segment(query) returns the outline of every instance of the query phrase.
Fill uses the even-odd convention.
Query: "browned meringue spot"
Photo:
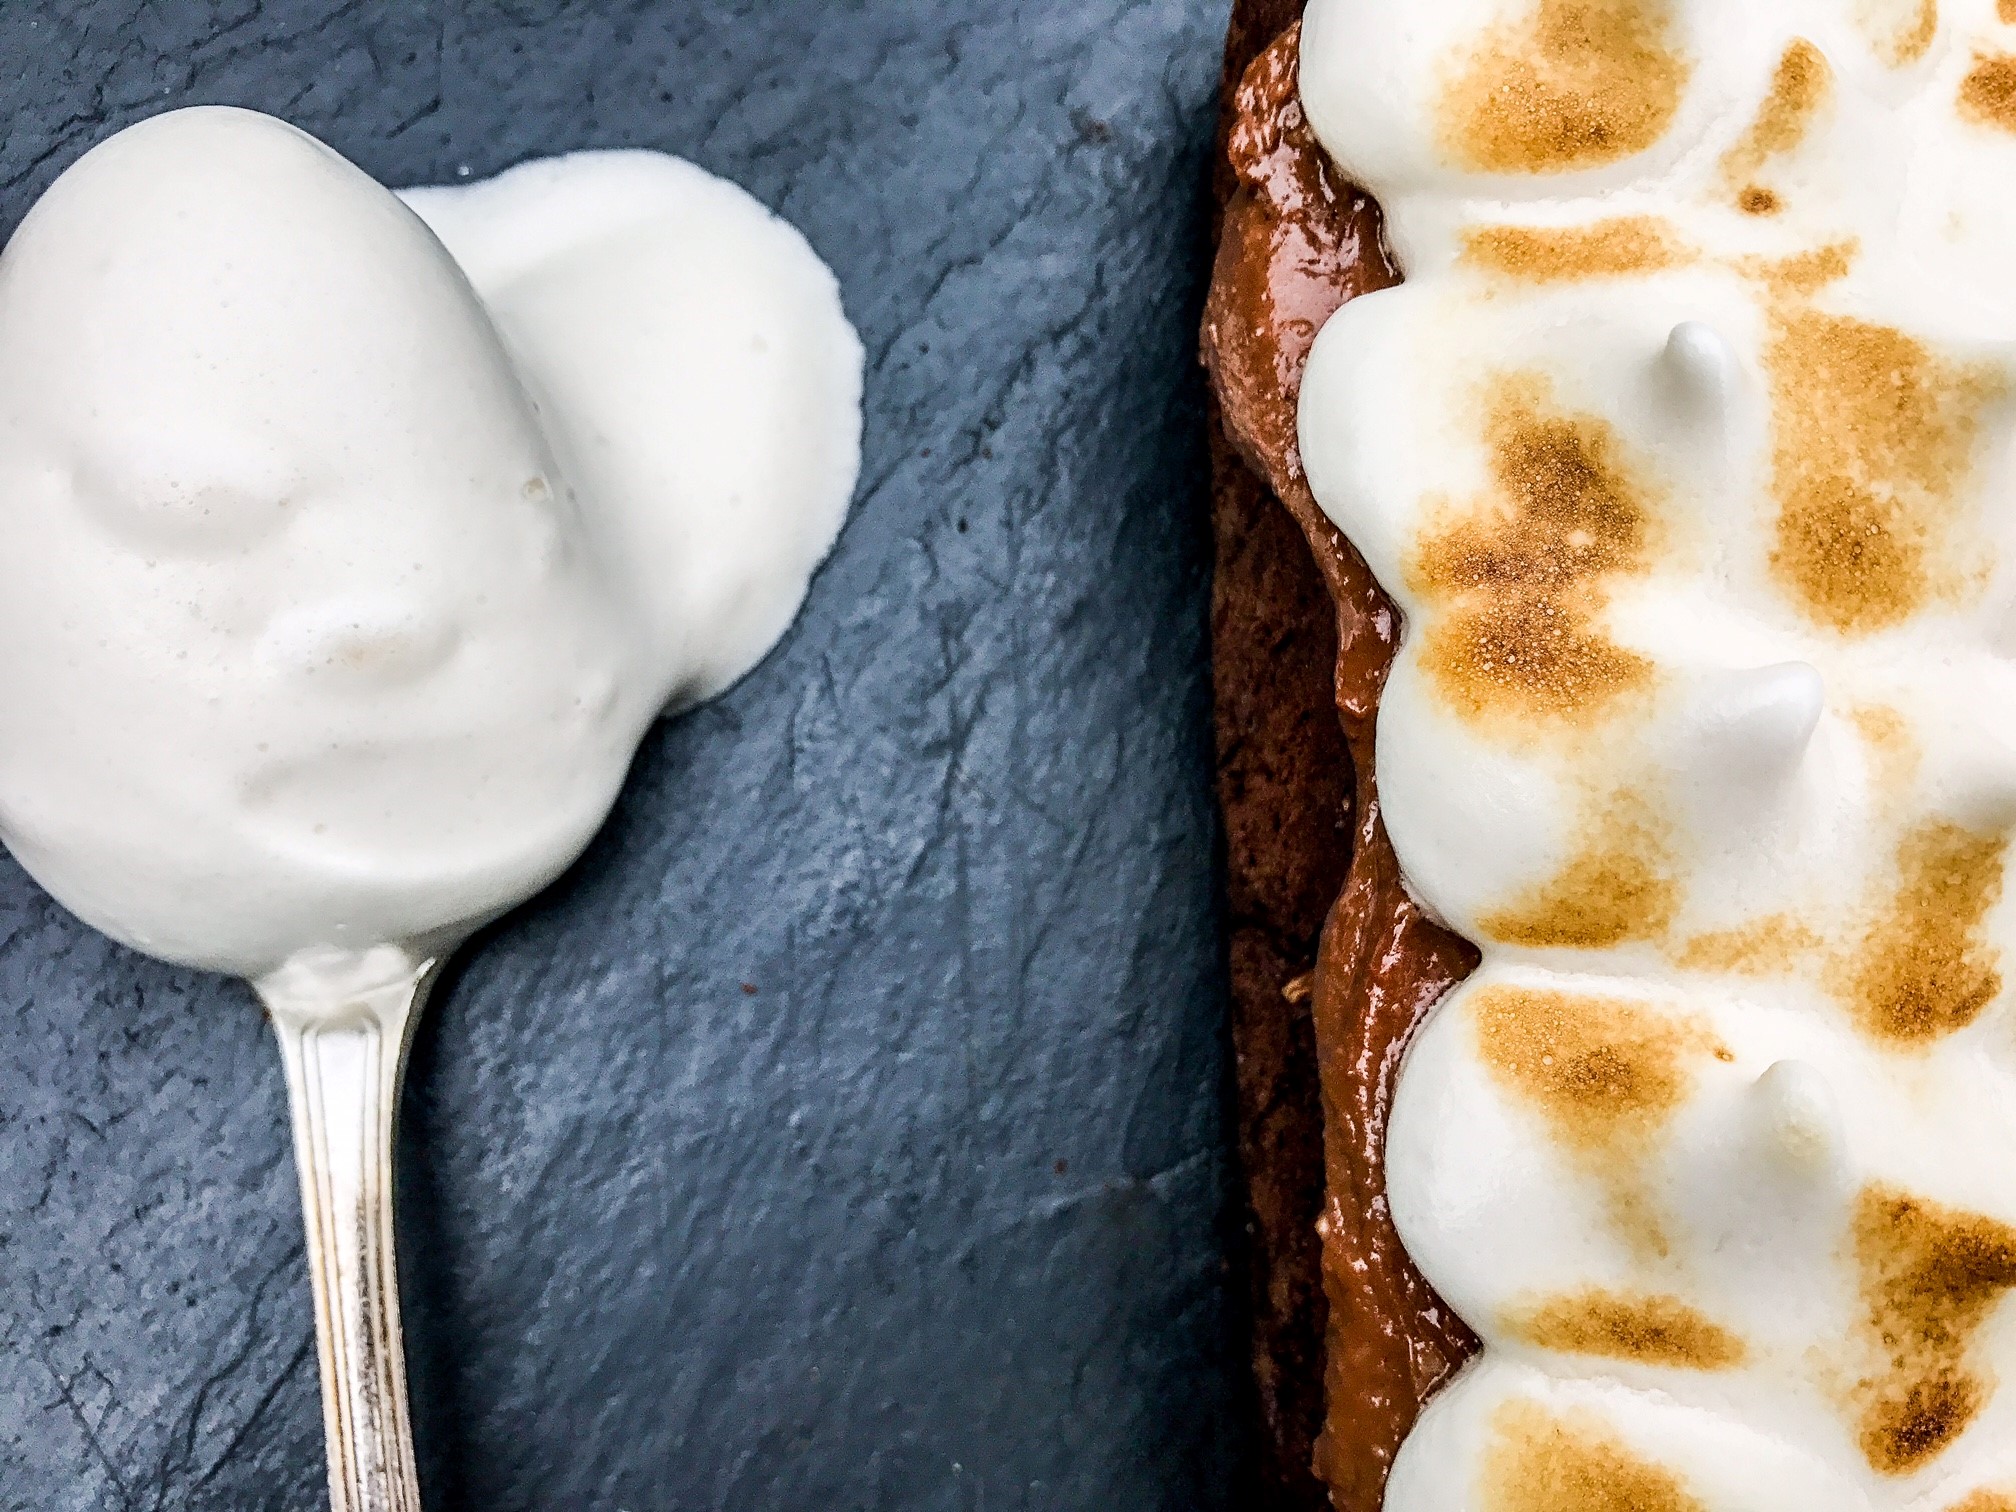
[[[1773,488],[1780,508],[1770,566],[1780,588],[1813,623],[1846,634],[1867,634],[1894,626],[1964,585],[1962,577],[1944,566],[1959,494],[1974,472],[1983,410],[2003,389],[1991,369],[1946,361],[1900,330],[1801,307],[1780,312],[1765,355],[1774,390]]]
[[[1580,1154],[1604,1156],[1640,1152],[1691,1093],[1695,1064],[1708,1059],[1730,1060],[1732,1054],[1704,1020],[1665,1013],[1643,1002],[1569,991],[1497,985],[1480,989],[1468,1000],[1481,1060],[1498,1083],[1535,1109],[1564,1146]]]
[[[1892,1188],[1876,1186],[1862,1192],[1853,1217],[1852,1243],[1865,1309],[1861,1329],[1873,1368],[1853,1388],[1859,1444],[1870,1466],[1884,1475],[1903,1476],[1921,1469],[1942,1454],[1979,1414],[1997,1384],[1993,1376],[1970,1359],[1972,1341],[2004,1294],[2016,1286],[2016,1229],[1987,1217],[1952,1209]]]
[[[1736,928],[1699,934],[1685,941],[1674,957],[1677,964],[1691,970],[1758,977],[1787,975],[1822,948],[1823,941],[1817,932],[1791,914],[1777,913],[1759,918]]]
[[[1773,215],[1783,206],[1778,194],[1750,181],[1772,159],[1798,149],[1831,96],[1833,74],[1825,57],[1815,45],[1804,38],[1793,41],[1781,58],[1765,100],[1748,132],[1726,155],[1722,163],[1725,180],[1737,189],[1737,203],[1747,214]]]
[[[1861,22],[1878,56],[1891,67],[1903,67],[1923,59],[1936,38],[1939,22],[1938,0],[1860,0]]]
[[[1462,262],[1475,269],[1530,284],[1566,283],[1659,271],[1685,262],[1691,254],[1665,219],[1651,215],[1609,219],[1578,227],[1543,227],[1498,225],[1469,228],[1464,232]]]
[[[2016,25],[2016,0],[1998,0],[1997,11],[1998,19],[2005,24]]]
[[[1717,1372],[1741,1366],[1748,1352],[1741,1337],[1675,1297],[1652,1294],[1621,1294],[1593,1288],[1579,1292],[1543,1298],[1509,1310],[1501,1321],[1510,1337],[1544,1349],[1649,1365]]]
[[[1680,902],[1680,889],[1672,874],[1665,826],[1643,796],[1627,791],[1614,795],[1584,826],[1569,860],[1555,876],[1479,920],[1480,931],[1491,940],[1532,948],[1608,949],[1627,942],[1659,939],[1668,931]]]
[[[1600,1414],[1586,1408],[1558,1414],[1535,1403],[1514,1399],[1502,1404],[1492,1418],[1492,1433],[1482,1465],[1483,1506],[1489,1512],[1709,1512],[1705,1502],[1690,1492],[1680,1474],[1637,1453]]]
[[[2016,1492],[1982,1489],[1970,1494],[1950,1508],[1948,1512],[2016,1512]],[[2016,0],[2003,0],[2005,11],[2016,10]]]
[[[1896,881],[1853,953],[1829,968],[1829,986],[1849,1007],[1859,1027],[1872,1039],[1901,1048],[1925,1046],[1972,1023],[2003,989],[1998,954],[1985,937],[1984,920],[2003,893],[2007,836],[1978,834],[1945,820],[1920,824],[1901,840],[1896,860]]]
[[[1960,84],[1958,107],[1961,118],[1974,124],[2016,134],[2016,56],[1982,54]]]
[[[1692,68],[1672,39],[1672,0],[1537,0],[1527,17],[1494,31],[1456,65],[1443,92],[1439,113],[1442,147],[1453,161],[1475,171],[1542,174],[1596,166],[1641,152],[1664,135],[1677,110]]]
[[[1432,618],[1424,641],[1423,666],[1458,713],[1518,735],[1529,731],[1535,715],[1557,725],[1585,724],[1603,715],[1622,695],[1650,687],[1654,671],[1649,659],[1615,644],[1599,625],[1614,580],[1649,566],[1652,542],[1651,493],[1607,420],[1557,408],[1546,378],[1530,373],[1498,376],[1488,389],[1484,427],[1492,486],[1489,494],[1456,511],[1424,536],[1408,574],[1415,594],[1445,612]]]
[[[1564,1154],[1582,1168],[1605,1197],[1612,1230],[1642,1256],[1661,1259],[1671,1253],[1664,1219],[1644,1171],[1666,1125],[1691,1094],[1699,1066],[1709,1060],[1730,1061],[1735,1057],[1704,1019],[1663,1013],[1646,1003],[1574,992],[1499,985],[1478,990],[1468,1003],[1480,1061],[1496,1082],[1540,1117]]]
[[[1825,245],[1784,258],[1745,257],[1733,260],[1732,266],[1740,273],[1759,282],[1770,295],[1783,300],[1809,297],[1850,273],[1860,252],[1859,242],[1853,239]]]

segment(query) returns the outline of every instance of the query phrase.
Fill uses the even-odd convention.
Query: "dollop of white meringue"
[[[1311,0],[1302,35],[1302,102],[1327,151],[1381,201],[1405,284],[1346,305],[1319,335],[1302,388],[1300,444],[1311,488],[1402,608],[1407,627],[1377,723],[1382,809],[1410,888],[1483,952],[1482,969],[1431,1013],[1403,1065],[1386,1158],[1393,1215],[1412,1256],[1488,1348],[1426,1415],[1392,1473],[1390,1512],[1880,1508],[2003,1512],[2016,1500],[2016,1021],[2016,889],[2004,885],[2016,790],[2016,5],[1994,0]]]
[[[803,238],[739,189],[656,153],[591,153],[525,166],[487,184],[395,196],[307,134],[253,112],[208,107],[157,116],[99,145],[56,181],[0,256],[0,497],[10,549],[0,553],[0,835],[32,874],[86,921],[154,956],[258,979],[311,955],[438,951],[541,888],[574,859],[607,815],[641,735],[661,711],[720,692],[781,636],[843,520],[858,470],[862,354],[831,274]]]

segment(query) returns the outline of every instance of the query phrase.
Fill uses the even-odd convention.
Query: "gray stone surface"
[[[412,1073],[400,1200],[418,1422],[430,1509],[1183,1509],[1224,1505],[1237,1447],[1220,1257],[1225,1174],[1205,706],[1205,541],[1191,345],[1222,0],[738,0],[467,0],[455,5],[289,0],[9,0],[0,10],[0,213],[9,229],[60,168],[109,131],[172,104],[227,101],[284,113],[393,183],[484,174],[550,149],[626,144],[675,150],[736,178],[797,222],[837,269],[871,354],[866,473],[853,522],[786,646],[731,696],[653,735],[609,830],[561,885],[469,948],[425,1025]],[[277,1056],[243,987],[139,960],[87,932],[0,862],[0,1507],[12,1512],[316,1509],[324,1496],[311,1338]]]

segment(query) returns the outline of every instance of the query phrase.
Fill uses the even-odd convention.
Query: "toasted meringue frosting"
[[[1302,33],[1302,103],[1328,152],[1381,201],[1406,284],[1347,304],[1317,339],[1301,392],[1300,453],[1313,492],[1403,609],[1407,631],[1378,716],[1378,780],[1385,819],[1412,890],[1483,952],[1481,970],[1432,1013],[1404,1064],[1386,1153],[1391,1209],[1412,1256],[1488,1348],[1426,1415],[1392,1473],[1391,1511],[2016,1509],[2016,1027],[2007,977],[2016,911],[2005,877],[2016,784],[2016,3],[1991,0],[1312,0]]]

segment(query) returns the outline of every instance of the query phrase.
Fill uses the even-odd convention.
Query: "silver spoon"
[[[420,959],[395,946],[360,953],[328,951],[301,956],[254,985],[279,1036],[286,1072],[314,1301],[332,1512],[420,1512],[400,1319],[393,1208],[393,1154],[397,1110],[412,1032],[446,952]]]

